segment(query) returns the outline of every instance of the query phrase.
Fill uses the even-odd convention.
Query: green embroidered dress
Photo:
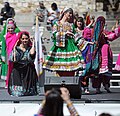
[[[51,71],[75,71],[79,70],[83,71],[83,70],[85,66],[84,60],[82,56],[81,52],[78,48],[72,35],[70,36],[66,34],[68,31],[74,34],[75,34],[75,28],[73,24],[71,23],[67,23],[69,22],[64,23],[64,25],[59,22],[56,22],[53,27],[53,37],[52,37],[54,44],[47,56],[47,57],[43,66],[43,68],[44,68]]]
[[[1,74],[1,79],[5,79],[6,78],[7,70],[6,57],[6,44],[4,36],[1,34],[0,35],[0,58],[1,72],[0,70]]]

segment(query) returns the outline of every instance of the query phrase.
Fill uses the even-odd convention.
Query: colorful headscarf
[[[59,20],[61,20],[63,18],[64,14],[64,13],[68,12],[72,12],[73,14],[73,9],[72,8],[68,8],[66,7],[61,11]]]
[[[15,30],[15,26],[14,22],[8,22],[7,27],[8,28],[10,26],[14,27]]]
[[[93,74],[98,75],[99,73],[99,65],[100,61],[99,57],[100,53],[100,45],[99,45],[102,38],[105,22],[105,18],[103,16],[99,16],[97,19],[93,29],[92,41],[95,42],[97,42],[97,44],[92,45],[90,49],[91,50],[91,54],[92,58],[91,57],[90,63],[89,61],[86,65],[86,68],[85,75],[89,74]]]
[[[20,32],[20,30],[16,25],[16,23],[14,19],[12,18],[8,18],[5,24],[1,33],[3,36],[7,33],[7,25],[10,20],[11,20],[15,23],[13,23],[15,27],[15,31],[16,33]]]

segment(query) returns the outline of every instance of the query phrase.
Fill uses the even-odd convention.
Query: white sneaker
[[[90,93],[88,89],[86,89],[83,91],[87,94],[89,94]]]

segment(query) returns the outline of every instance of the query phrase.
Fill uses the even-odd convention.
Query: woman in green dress
[[[12,21],[15,26],[15,28],[14,32],[16,33],[20,32],[20,30],[16,25],[15,20],[12,18],[8,18],[3,28],[3,29],[0,34],[0,53],[1,51],[0,56],[1,71],[1,79],[6,80],[7,78],[8,67],[7,58],[6,45],[6,41],[5,37],[7,32],[7,24],[12,23]]]
[[[73,23],[73,10],[70,8],[65,8],[62,12],[61,17],[60,15],[60,20],[56,22],[55,23],[53,26],[53,33],[52,31],[53,36],[52,37],[54,44],[49,53],[48,54],[43,66],[46,70],[55,71],[60,76],[75,76],[75,72],[79,71],[82,75],[82,73],[85,67],[84,59],[83,58],[80,50],[78,49],[77,44],[75,41],[75,27]]]

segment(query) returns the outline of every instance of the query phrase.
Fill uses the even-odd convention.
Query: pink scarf
[[[6,82],[6,88],[8,85],[9,77],[11,73],[13,67],[13,63],[11,62],[9,62],[9,58],[10,54],[11,53],[13,49],[15,44],[16,44],[18,38],[16,33],[9,33],[9,31],[6,35],[6,40],[7,52],[7,56],[8,60],[7,58],[8,64],[8,70]]]
[[[15,33],[9,33],[9,31],[6,35],[6,39],[7,53],[9,59],[10,54],[12,51],[16,42],[17,42],[17,34]]]

